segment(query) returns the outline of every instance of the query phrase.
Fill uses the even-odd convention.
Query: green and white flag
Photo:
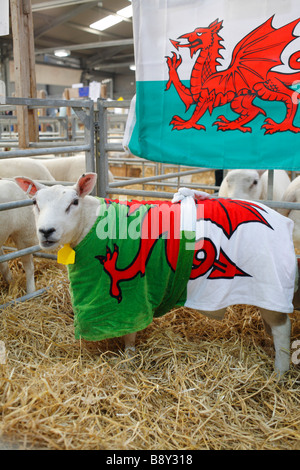
[[[300,115],[299,108],[300,72],[300,19],[299,0],[282,1],[254,0],[248,2],[236,0],[132,0],[136,70],[136,98],[133,104],[124,142],[132,153],[150,160],[215,168],[242,168],[299,170]]]

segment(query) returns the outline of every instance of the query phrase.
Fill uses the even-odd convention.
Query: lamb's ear
[[[15,177],[14,179],[15,181],[20,187],[23,191],[31,196],[35,195],[37,191],[41,189],[46,187],[46,186],[40,183],[38,183],[26,177]]]
[[[75,186],[75,189],[77,193],[80,197],[83,197],[92,192],[96,183],[97,178],[97,174],[95,173],[86,173],[81,176],[78,180]]]

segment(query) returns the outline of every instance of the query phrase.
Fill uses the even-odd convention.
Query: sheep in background
[[[30,158],[18,157],[20,158],[10,158],[0,159],[0,178],[12,178],[16,176],[20,175],[39,180],[44,181],[54,181],[53,177],[49,171],[43,164],[38,161],[34,159]]]
[[[255,200],[267,200],[268,184],[268,170],[258,170],[238,169],[236,170],[230,170],[222,181],[219,191],[219,197],[224,197],[244,199]],[[281,200],[284,192],[290,183],[290,179],[285,170],[275,170],[274,173],[273,196],[273,200],[277,201]]]
[[[283,215],[287,216],[294,222],[293,237],[294,245],[296,249],[300,250],[300,210],[280,209],[279,212]],[[290,183],[283,195],[282,200],[284,202],[295,202],[300,203],[300,176],[298,176]]]
[[[30,205],[25,207],[10,209],[11,210],[0,211],[0,255],[4,255],[2,248],[8,237],[12,238],[18,250],[37,245],[38,241],[36,234],[34,214]],[[14,181],[4,180],[0,180],[0,204],[20,200],[29,199]],[[28,294],[35,292],[33,255],[26,255],[21,258],[26,275],[26,289]],[[7,262],[0,263],[0,271],[7,283],[12,282],[12,275]]]
[[[81,175],[86,172],[85,154],[78,154],[78,155],[67,157],[58,157],[49,159],[45,159],[37,160],[40,162],[47,168],[55,180],[58,181],[76,182]],[[113,175],[109,170],[109,181],[112,182],[113,180]]]

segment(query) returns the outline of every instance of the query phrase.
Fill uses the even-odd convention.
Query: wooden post
[[[25,98],[36,98],[35,56],[34,51],[33,22],[32,17],[31,0],[10,0],[11,10],[11,17],[13,37],[14,64],[15,74],[15,96]],[[19,148],[29,148],[29,142],[37,142],[39,137],[38,132],[38,118],[36,109],[29,109],[25,106],[17,106],[17,114],[19,141]]]

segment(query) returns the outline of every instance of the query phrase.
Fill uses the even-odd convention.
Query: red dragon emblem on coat
[[[300,128],[295,126],[293,122],[297,111],[300,94],[290,87],[300,80],[300,72],[288,73],[281,73],[273,70],[275,66],[282,65],[281,55],[286,46],[297,37],[292,33],[300,20],[300,18],[288,24],[277,29],[272,26],[272,17],[245,36],[235,47],[233,51],[230,66],[225,70],[217,71],[218,62],[222,57],[219,52],[225,47],[219,43],[223,40],[219,33],[222,28],[222,21],[215,20],[207,27],[196,28],[193,32],[181,35],[178,39],[188,41],[183,43],[179,41],[170,40],[175,49],[189,48],[191,57],[198,53],[190,78],[190,88],[186,87],[181,81],[178,74],[178,70],[183,58],[172,51],[172,57],[167,57],[167,64],[169,71],[169,79],[166,86],[166,91],[173,84],[187,111],[194,104],[195,109],[190,119],[186,120],[176,115],[172,119],[170,123],[177,130],[188,129],[192,128],[205,130],[205,126],[198,122],[207,111],[212,114],[213,109],[226,104],[230,104],[232,110],[239,115],[235,120],[230,120],[221,114],[213,124],[221,131],[238,130],[244,132],[251,132],[252,128],[248,124],[260,114],[266,116],[266,112],[261,108],[253,103],[256,97],[268,101],[280,101],[285,104],[286,114],[282,122],[278,123],[267,116],[262,126],[267,134],[285,131],[300,132]],[[296,51],[289,57],[289,67],[293,70],[300,70],[300,51]]]
[[[168,201],[154,202],[142,220],[141,231],[138,250],[130,265],[125,268],[118,268],[120,254],[118,245],[114,244],[113,252],[107,245],[106,253],[96,256],[111,280],[110,295],[121,302],[122,298],[121,282],[132,280],[138,275],[144,276],[148,262],[155,244],[162,235],[166,234],[165,247],[165,253],[168,263],[174,272],[177,267],[177,259],[171,252],[179,253],[180,234],[175,232],[180,228],[180,204],[174,204],[174,219],[167,230],[160,213],[160,203],[171,208],[172,204]],[[273,230],[263,214],[265,210],[253,202],[218,198],[219,199],[207,199],[203,201],[197,201],[197,220],[206,220],[218,226],[222,231],[227,239],[231,238],[240,225],[252,222],[260,223]],[[190,279],[194,279],[208,274],[209,279],[231,279],[237,276],[251,276],[236,265],[220,247],[219,256],[214,241],[203,237],[196,240],[193,262],[191,269]],[[133,207],[135,211],[142,202],[134,201]],[[150,235],[155,224],[155,236]],[[170,217],[168,210],[163,218]],[[132,213],[129,201],[129,209],[128,214]],[[106,203],[110,204],[110,200],[106,198]],[[205,204],[204,213],[201,207]]]

